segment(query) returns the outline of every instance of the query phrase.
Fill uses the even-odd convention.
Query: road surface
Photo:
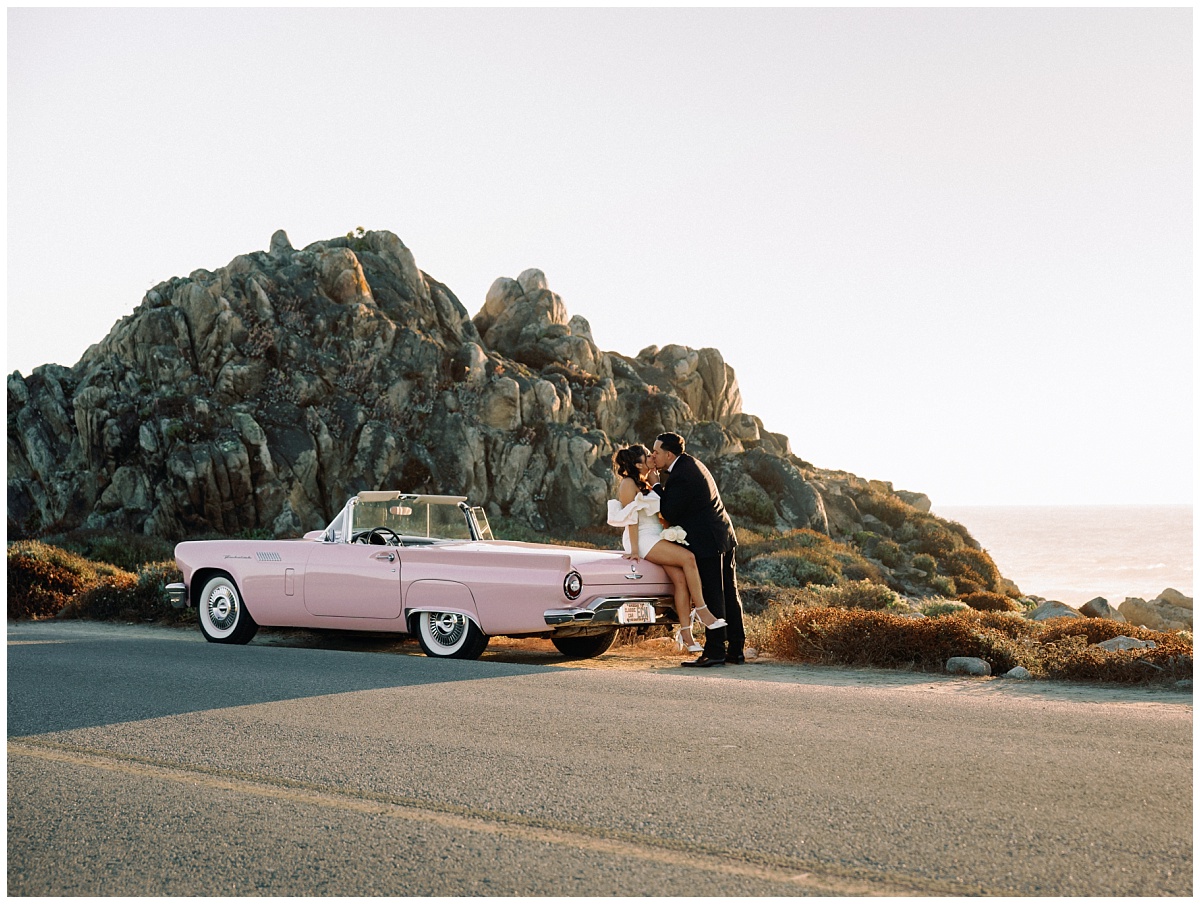
[[[8,893],[15,895],[897,895],[1190,895],[1193,889],[1191,695],[1174,691],[1086,687],[761,663],[704,671],[679,669],[674,658],[621,655],[565,668],[550,652],[498,647],[476,663],[427,659],[410,642],[264,632],[245,648],[207,644],[191,630],[84,623],[8,623]]]

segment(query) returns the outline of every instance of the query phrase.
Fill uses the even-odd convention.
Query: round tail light
[[[567,574],[564,580],[563,586],[566,597],[573,600],[579,597],[583,588],[583,580],[581,575],[576,571],[572,571]]]

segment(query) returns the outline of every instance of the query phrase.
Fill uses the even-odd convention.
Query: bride
[[[694,640],[691,624],[697,619],[707,628],[718,628],[727,625],[723,619],[715,619],[704,603],[700,578],[693,554],[685,548],[686,539],[682,536],[678,543],[663,537],[664,529],[659,516],[660,497],[652,488],[650,477],[655,473],[648,461],[649,450],[637,443],[616,452],[613,457],[613,468],[620,481],[616,499],[608,501],[608,525],[624,528],[623,545],[626,557],[637,561],[640,557],[663,567],[673,584],[676,615],[681,626],[674,635],[679,648],[695,652],[701,652],[703,647]],[[691,602],[699,603],[693,611]],[[680,528],[669,529],[682,533]]]

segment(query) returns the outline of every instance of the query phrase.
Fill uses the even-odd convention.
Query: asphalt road
[[[563,669],[549,656],[492,653],[479,662],[438,661],[413,654],[411,645],[330,639],[283,645],[267,636],[246,647],[212,646],[191,631],[87,624],[8,623],[8,893],[14,895],[892,895],[1190,895],[1193,889],[1191,696],[1171,691],[1104,689],[761,664],[695,673],[668,663]]]

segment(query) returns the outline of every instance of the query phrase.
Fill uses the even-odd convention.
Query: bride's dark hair
[[[649,454],[649,450],[641,444],[633,444],[616,452],[613,457],[613,468],[618,477],[627,477],[633,480],[643,494],[648,494],[652,488],[637,468],[637,464]]]

